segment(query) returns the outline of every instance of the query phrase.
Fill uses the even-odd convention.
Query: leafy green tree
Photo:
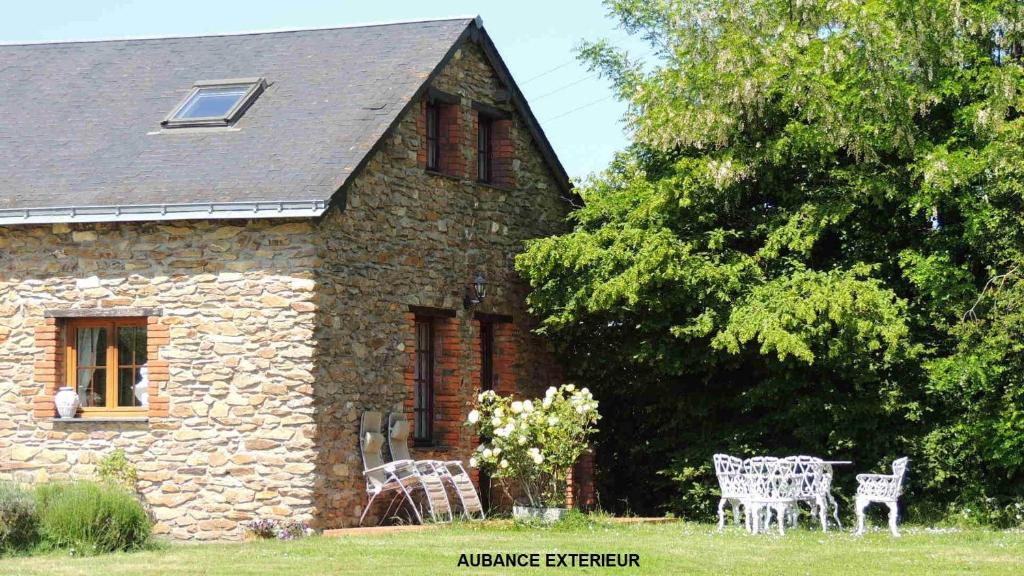
[[[579,186],[584,205],[571,215],[572,231],[532,242],[516,264],[532,285],[529,303],[579,379],[605,404],[618,407],[606,416],[598,457],[603,460],[605,503],[649,511],[660,507],[694,515],[711,514],[712,452],[810,452],[854,459],[859,469],[880,468],[897,455],[911,455],[912,502],[941,506],[985,502],[1000,508],[1024,497],[1024,411],[1019,346],[1024,203],[1021,46],[1024,5],[1016,1],[892,0],[611,0],[605,4],[625,29],[649,42],[654,61],[641,61],[603,41],[583,44],[582,57],[611,81],[629,109],[625,120],[634,142],[602,173]]]

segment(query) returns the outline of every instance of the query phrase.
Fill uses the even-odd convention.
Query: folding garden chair
[[[394,495],[386,513],[382,516],[382,520],[388,517],[392,508],[399,499],[403,499],[411,508],[417,522],[422,523],[423,520],[413,495],[416,489],[423,489],[422,479],[411,460],[398,460],[387,463],[383,461],[381,454],[384,441],[380,429],[382,417],[381,412],[367,411],[362,414],[360,434],[360,447],[364,468],[364,472],[369,500],[361,516],[359,524],[361,526],[377,498],[385,493]]]
[[[453,515],[445,484],[447,474],[439,461],[431,460],[412,460],[408,448],[409,425],[402,415],[395,413],[390,413],[388,421],[388,443],[392,458],[397,461],[412,462],[420,476],[434,521],[445,522],[451,522]]]

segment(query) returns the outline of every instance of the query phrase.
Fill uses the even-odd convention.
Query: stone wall
[[[457,149],[462,156],[461,173],[443,175],[424,170],[422,102],[404,118],[348,191],[346,211],[332,211],[322,220],[322,289],[319,294],[322,323],[318,334],[320,369],[317,384],[321,449],[319,453],[317,498],[323,524],[334,528],[355,524],[366,498],[358,445],[358,421],[361,410],[410,411],[413,325],[410,305],[454,311],[457,317],[436,319],[439,332],[437,386],[443,401],[435,412],[435,435],[441,442],[433,449],[413,449],[413,456],[466,460],[476,440],[462,424],[480,387],[480,336],[474,313],[511,315],[513,323],[498,325],[496,350],[497,388],[535,394],[560,381],[559,371],[544,342],[531,333],[534,327],[524,305],[527,287],[514,271],[514,260],[526,239],[548,235],[562,228],[568,206],[521,119],[512,117],[510,135],[515,147],[514,188],[476,183],[476,134],[471,130],[462,131]],[[475,126],[473,101],[512,110],[494,98],[497,80],[479,47],[466,43],[432,83],[434,88],[460,97],[458,126]],[[462,307],[465,289],[479,271],[489,283],[486,301],[467,310]]]
[[[237,224],[196,222],[167,225],[148,224],[0,227],[0,463],[14,464],[17,479],[33,480],[93,477],[97,459],[115,448],[123,448],[140,470],[140,491],[157,519],[156,532],[181,539],[210,539],[240,536],[238,522],[257,516],[311,518],[314,461],[312,389],[315,321],[314,274],[317,261],[312,222],[261,222]],[[35,338],[50,324],[57,326],[57,347],[63,347],[60,320],[43,318],[46,311],[74,309],[110,310],[125,307],[159,308],[163,313],[150,321],[157,356],[168,365],[165,379],[154,373],[155,395],[167,398],[166,411],[151,411],[148,422],[53,421],[53,409],[35,405],[33,399],[45,391],[48,371],[39,369],[53,347],[51,338]],[[167,326],[165,336],[153,325]]]

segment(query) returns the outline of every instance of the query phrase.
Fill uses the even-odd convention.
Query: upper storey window
[[[266,82],[261,78],[244,78],[242,79],[204,81],[196,82],[192,89],[185,98],[162,123],[166,127],[227,126],[235,123],[263,90]]]
[[[481,182],[488,183],[492,182],[492,119],[481,113],[478,117],[477,152],[477,180]]]
[[[426,166],[428,170],[440,171],[440,110],[439,105],[435,102],[429,102],[426,106]]]

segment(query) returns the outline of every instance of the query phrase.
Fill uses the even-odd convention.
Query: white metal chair
[[[380,429],[382,413],[369,411],[362,414],[360,434],[360,445],[369,500],[360,518],[359,525],[361,526],[377,498],[383,494],[392,493],[394,497],[382,519],[387,518],[396,501],[402,497],[412,510],[417,522],[422,523],[422,518],[412,494],[418,489],[423,487],[418,473],[411,460],[400,460],[384,463],[381,454],[384,441]]]
[[[718,514],[719,518],[718,529],[723,531],[725,524],[725,507],[726,503],[730,504],[732,509],[734,524],[739,526],[740,518],[740,511],[748,495],[747,483],[742,473],[743,461],[739,458],[724,454],[714,454],[713,459],[716,475],[720,488],[721,496],[718,506]]]
[[[785,457],[785,461],[794,464],[793,474],[795,481],[795,496],[798,502],[806,502],[810,506],[812,515],[817,516],[823,530],[827,532],[828,526],[827,516],[829,493],[831,482],[831,475],[826,480],[825,465],[819,457],[802,456]],[[796,525],[799,512],[799,507],[795,505],[789,509],[789,516],[791,525]]]
[[[833,519],[835,520],[837,527],[841,529],[842,525],[839,518],[839,509],[838,504],[831,491],[832,483],[835,477],[832,465],[828,463],[822,463],[822,481],[821,489],[824,494],[826,503],[831,506]]]
[[[461,461],[457,460],[442,461],[438,460],[427,460],[422,462],[430,465],[435,473],[443,480],[452,487],[459,500],[463,515],[468,519],[472,519],[477,514],[481,520],[486,518],[482,503],[476,488],[469,474]],[[410,458],[408,448],[409,425],[403,414],[393,413],[389,417],[389,444],[394,458]]]
[[[790,507],[796,506],[799,480],[794,473],[795,466],[793,462],[770,457],[754,457],[743,462],[743,474],[746,480],[749,492],[746,502],[748,529],[755,534],[759,532],[770,527],[772,510],[776,513],[780,535],[784,535],[785,518]]]
[[[905,457],[895,460],[892,464],[893,473],[889,475],[875,474],[863,474],[857,475],[858,486],[855,500],[855,504],[858,523],[856,534],[860,535],[865,532],[865,510],[870,503],[885,503],[889,509],[889,528],[894,537],[900,536],[897,526],[898,514],[898,499],[902,492],[902,485],[909,459]]]

